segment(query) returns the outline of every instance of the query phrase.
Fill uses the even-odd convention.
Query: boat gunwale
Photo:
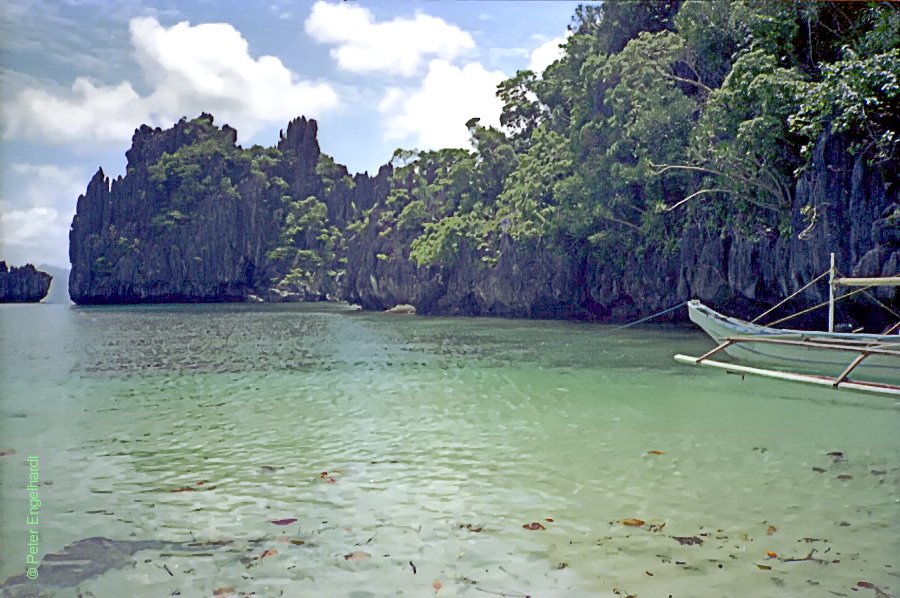
[[[895,395],[900,394],[900,388],[894,378],[900,367],[895,366],[894,361],[900,362],[900,352],[892,348],[899,345],[894,339],[899,337],[893,334],[834,333],[773,328],[748,322],[721,314],[697,300],[690,300],[688,304],[691,320],[719,345],[701,357],[677,356],[677,360],[686,363],[716,367],[730,371],[841,388]],[[836,357],[841,354],[855,354],[856,358],[841,366],[843,371],[837,376],[798,371],[790,366],[803,368],[837,365]],[[739,364],[727,364],[709,358],[721,351],[728,353]],[[824,358],[812,360],[800,354],[782,353],[778,351],[791,351],[792,346],[796,351],[815,351]],[[740,364],[740,361],[763,361],[775,366],[772,370]],[[850,374],[865,370],[863,377],[849,378]],[[764,349],[767,345],[772,348],[773,353]],[[740,356],[731,352],[740,351]]]
[[[886,335],[871,333],[848,333],[775,328],[743,320],[722,314],[697,300],[689,300],[688,305],[689,311],[701,312],[706,317],[716,320],[732,328],[742,330],[748,333],[776,336],[797,336],[804,340],[821,339],[821,338],[860,343],[868,341],[880,341],[898,336],[894,334]]]

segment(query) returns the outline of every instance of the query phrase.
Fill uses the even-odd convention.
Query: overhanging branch
[[[673,211],[683,204],[700,195],[722,192],[723,193],[733,193],[733,191],[723,188],[715,188],[711,189],[702,189],[691,194],[674,204],[665,208],[666,213]]]

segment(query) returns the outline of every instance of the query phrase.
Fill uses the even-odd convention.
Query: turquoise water
[[[409,317],[356,312],[332,305],[246,305],[89,308],[30,304],[0,307],[0,583],[7,595],[104,596],[279,596],[804,596],[897,594],[900,587],[900,405],[894,400],[730,375],[674,363],[673,353],[699,354],[713,345],[691,328],[641,328],[610,335],[611,327],[579,323]],[[32,527],[39,531],[38,556],[57,555],[74,543],[99,536],[117,542],[67,553],[81,564],[67,572],[44,566],[36,580],[1,580],[24,573]],[[39,524],[27,525],[29,464],[28,456],[39,456]]]

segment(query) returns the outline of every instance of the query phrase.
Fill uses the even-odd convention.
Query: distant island
[[[577,9],[563,57],[541,74],[523,71],[499,85],[502,130],[469,120],[472,149],[400,150],[375,174],[353,174],[319,149],[317,121],[301,117],[289,123],[274,147],[239,147],[234,128],[216,125],[211,114],[181,120],[165,130],[144,125],[134,132],[125,175],[112,181],[99,169],[79,200],[70,236],[70,296],[78,304],[182,302],[346,300],[376,310],[409,303],[419,313],[628,320],[694,297],[738,315],[756,315],[825,270],[834,251],[841,272],[861,276],[895,275],[900,270],[899,135],[895,130],[900,102],[900,42],[892,9],[885,5],[838,4],[800,14],[798,5],[786,3],[706,4],[611,2]],[[820,302],[828,292],[823,284],[802,294],[795,307]],[[872,310],[850,304],[850,316],[863,323]],[[898,305],[900,298],[879,290],[881,300]]]
[[[52,276],[44,272],[37,270],[31,263],[21,267],[8,267],[5,261],[0,261],[0,303],[33,303],[40,302],[47,294],[51,284]]]

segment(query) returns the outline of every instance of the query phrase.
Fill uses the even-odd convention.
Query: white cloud
[[[380,113],[388,113],[398,108],[402,108],[402,100],[406,92],[402,89],[397,87],[389,87],[379,104],[378,108]]]
[[[289,9],[289,3],[281,2],[275,2],[269,6],[269,10],[270,14],[274,16],[280,20],[286,20],[291,19],[293,15]]]
[[[11,265],[21,266],[27,263],[39,264],[43,263],[63,267],[68,264],[67,234],[71,220],[54,209],[46,207],[37,207],[24,210],[8,210],[4,202],[0,202],[0,231],[3,239],[0,243],[0,256]]]
[[[317,41],[337,46],[330,53],[341,69],[359,73],[384,73],[407,76],[416,74],[425,61],[431,58],[439,58],[449,61],[475,48],[475,42],[467,32],[439,18],[419,13],[413,18],[395,18],[389,21],[375,22],[373,15],[368,9],[346,3],[333,4],[320,0],[315,3],[305,23],[305,31]]]
[[[6,109],[7,137],[23,137],[53,143],[67,143],[82,140],[110,141],[128,139],[135,128],[148,119],[145,104],[129,82],[123,82],[115,86],[98,86],[84,78],[77,78],[66,98],[38,88],[26,88]]]
[[[559,46],[565,42],[567,37],[557,37],[547,41],[532,51],[528,68],[536,74],[540,76],[548,66],[563,56],[564,50]]]
[[[246,39],[229,24],[202,24],[193,26],[184,21],[166,29],[153,16],[130,20],[131,41],[136,59],[151,90],[149,94],[141,97],[129,80],[113,85],[101,85],[82,77],[76,79],[68,93],[58,94],[38,88],[26,88],[5,109],[6,137],[24,137],[56,144],[78,141],[121,141],[130,139],[135,128],[143,123],[168,127],[180,117],[206,111],[237,128],[242,139],[250,138],[264,124],[283,122],[298,115],[319,116],[339,104],[338,96],[329,84],[302,81],[273,56],[251,57]]]
[[[79,168],[66,168],[51,164],[11,163],[9,167],[9,173],[13,176],[22,177],[17,183],[19,203],[24,203],[32,207],[37,207],[50,205],[64,210],[70,207],[72,216],[75,210],[75,199],[83,192],[90,177],[91,173]]]
[[[413,136],[414,144],[421,149],[436,149],[450,147],[468,147],[470,138],[464,123],[473,117],[479,117],[483,125],[498,126],[502,103],[495,95],[497,85],[507,77],[500,71],[488,71],[481,64],[471,63],[461,68],[442,60],[434,60],[429,65],[428,74],[418,89],[408,92],[395,88],[389,89],[379,106],[379,110],[385,117],[385,134],[387,139],[402,139]]]
[[[167,123],[184,112],[184,105],[200,107],[235,126],[249,129],[245,136],[250,136],[261,125],[268,122],[283,122],[301,114],[316,115],[339,104],[337,95],[328,84],[301,81],[274,56],[265,56],[255,59],[249,55],[247,41],[230,24],[204,24],[192,26],[185,22],[164,29],[154,18],[132,19],[130,27],[138,61],[157,89],[147,100],[159,111],[168,110]]]
[[[77,196],[84,192],[90,173],[79,168],[63,168],[55,165],[15,163],[9,165],[3,193],[10,198],[15,189],[15,201],[0,201],[0,257],[11,264],[22,265],[28,261],[35,264],[46,263],[59,266],[68,265],[68,232],[75,210]]]

